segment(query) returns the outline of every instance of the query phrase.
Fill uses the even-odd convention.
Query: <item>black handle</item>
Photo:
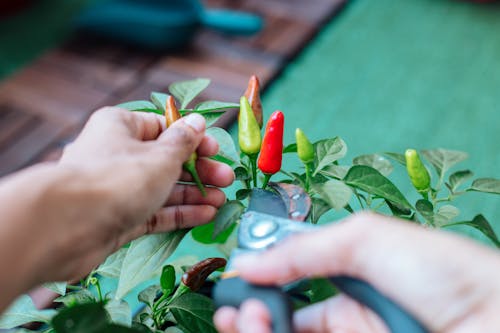
[[[241,303],[250,298],[254,298],[260,300],[267,306],[272,318],[272,329],[273,333],[293,333],[292,312],[292,307],[288,296],[281,288],[265,286],[259,286],[250,284],[240,278],[237,277],[233,278],[223,279],[216,284],[213,291],[213,299],[217,308],[226,305],[235,307],[239,307]]]
[[[358,279],[346,276],[336,276],[329,279],[339,290],[374,311],[387,325],[391,332],[396,333],[404,332],[405,333],[428,333],[429,331],[411,315],[391,300],[383,295],[368,283]]]

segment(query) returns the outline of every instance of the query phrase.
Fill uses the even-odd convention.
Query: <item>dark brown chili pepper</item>
[[[225,266],[227,262],[225,258],[208,258],[202,261],[201,261],[193,266],[187,271],[183,275],[181,279],[182,284],[186,285],[192,292],[196,291],[202,287],[206,280],[209,275],[216,270]]]

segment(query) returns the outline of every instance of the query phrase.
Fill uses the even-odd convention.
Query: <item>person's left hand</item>
[[[165,130],[164,118],[154,114],[127,111],[116,108],[105,108],[94,113],[77,139],[66,148],[57,167],[62,178],[50,191],[43,203],[43,215],[50,221],[53,240],[48,250],[45,271],[51,276],[44,276],[43,280],[64,280],[80,276],[87,273],[108,255],[127,242],[142,235],[192,227],[209,222],[214,216],[218,207],[225,202],[225,194],[215,187],[229,186],[235,177],[230,166],[205,158],[218,152],[218,144],[214,139],[204,135],[206,122],[199,114],[184,117]],[[179,184],[178,181],[191,181],[190,175],[182,170],[182,165],[196,149],[198,156],[197,169],[203,182],[214,187],[207,187],[207,196],[203,197],[195,185]]]

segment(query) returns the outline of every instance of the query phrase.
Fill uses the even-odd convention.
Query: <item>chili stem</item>
[[[272,175],[273,174],[265,174],[264,183],[263,181],[262,189],[265,189],[267,186]]]
[[[306,182],[305,186],[306,188],[306,192],[309,192],[311,180],[311,169],[309,163],[305,163]]]
[[[256,187],[257,187],[257,155],[251,155],[253,156],[249,156],[251,163],[252,174],[253,182],[253,186]]]
[[[194,163],[189,163],[189,162],[184,164],[184,168],[190,173],[193,178],[193,179],[201,193],[202,193],[203,197],[206,197],[206,191],[195,167]]]

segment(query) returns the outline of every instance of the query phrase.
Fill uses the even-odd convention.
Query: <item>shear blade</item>
[[[288,211],[287,206],[282,198],[278,195],[270,191],[254,188],[251,193],[249,202],[248,211],[256,211],[262,213],[284,218],[288,218]]]

